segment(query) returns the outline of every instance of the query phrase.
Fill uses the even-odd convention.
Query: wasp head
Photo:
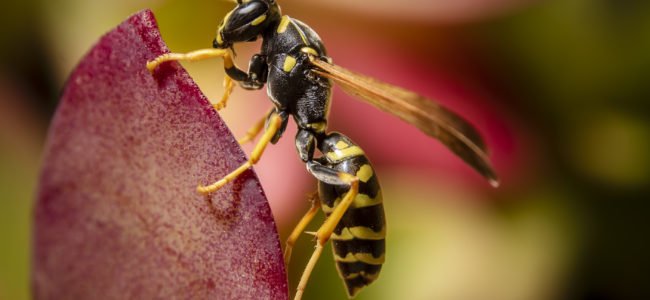
[[[222,49],[231,47],[235,43],[239,42],[254,41],[272,24],[278,23],[281,17],[280,9],[275,0],[237,0],[237,6],[224,17],[219,26],[213,43],[213,47]]]

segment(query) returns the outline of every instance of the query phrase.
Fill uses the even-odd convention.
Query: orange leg
[[[343,216],[358,194],[358,178],[346,173],[340,173],[338,177],[350,185],[350,188],[341,202],[336,207],[316,233],[316,240],[317,238],[315,249],[301,277],[294,300],[301,300],[305,288],[309,278],[319,258],[322,253],[324,244],[328,241],[331,235]]]
[[[317,192],[310,195],[311,208],[307,212],[302,218],[293,230],[289,237],[287,238],[284,256],[285,263],[288,269],[289,264],[293,246],[300,235],[311,221],[319,210],[321,205],[319,197]]]
[[[197,61],[211,58],[220,57],[224,58],[225,63],[228,63],[227,59],[228,60],[232,61],[231,56],[228,49],[216,49],[210,48],[206,49],[202,49],[186,53],[169,53],[163,54],[155,58],[154,60],[147,62],[146,67],[152,74],[156,68],[161,64],[165,62],[172,61]]]
[[[207,186],[198,185],[197,189],[198,193],[207,194],[217,191],[226,184],[232,181],[259,161],[266,147],[282,125],[282,118],[277,114],[273,114],[269,120],[269,125],[262,137],[255,147],[248,160],[239,167],[218,181]]]
[[[198,61],[211,58],[222,57],[224,61],[224,66],[233,66],[234,62],[228,49],[217,49],[210,48],[206,49],[201,49],[186,53],[169,53],[163,54],[155,58],[154,60],[147,62],[146,67],[152,74],[159,65],[165,62],[174,61]],[[220,101],[212,106],[217,110],[225,108],[230,95],[235,86],[233,80],[225,74],[224,83],[224,93]]]
[[[223,88],[224,86],[224,93],[221,98],[220,101],[215,104],[213,104],[214,109],[218,111],[226,107],[227,103],[228,100],[235,86],[234,82],[228,75],[224,75]]]
[[[253,140],[260,133],[264,126],[266,118],[270,114],[275,110],[272,107],[269,111],[250,128],[247,130],[246,135],[238,139],[238,143],[241,145]]]

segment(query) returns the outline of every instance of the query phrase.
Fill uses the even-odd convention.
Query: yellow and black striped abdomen
[[[386,228],[381,191],[377,178],[367,158],[363,155],[350,158],[332,166],[335,170],[355,175],[359,178],[359,193],[342,218],[331,237],[333,252],[339,274],[343,280],[349,296],[353,297],[364,287],[376,280],[384,262],[385,252],[385,238]],[[319,192],[323,211],[328,216],[345,195],[350,187],[336,186],[319,182]]]

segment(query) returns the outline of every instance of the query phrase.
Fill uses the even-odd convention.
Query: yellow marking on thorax
[[[357,171],[356,176],[363,182],[367,182],[374,174],[372,167],[368,164],[365,164]]]
[[[261,24],[265,19],[266,21],[266,15],[265,14],[258,17],[251,22],[251,25],[255,26]]]
[[[284,33],[286,30],[288,25],[291,20],[290,19],[287,15],[284,15],[281,19],[281,21],[276,31],[278,32],[276,33]]]
[[[301,28],[291,20],[290,19],[291,24],[292,24],[299,34],[302,40],[305,45],[309,45],[309,43],[307,39],[305,34]]]
[[[302,49],[301,47],[301,52],[309,54],[316,56],[318,56],[319,55],[317,51],[314,48],[310,47],[303,47]]]
[[[382,265],[385,261],[385,255],[383,254],[378,258],[373,257],[373,255],[369,253],[348,253],[345,257],[341,257],[335,254],[334,255],[335,261],[340,262],[352,263],[360,261],[367,264],[374,265]]]
[[[288,73],[295,67],[296,63],[297,63],[295,58],[291,56],[287,55],[284,62],[283,67],[283,71]]]
[[[343,149],[338,149],[328,152],[327,155],[328,159],[335,162],[339,161],[355,156],[360,156],[365,154],[361,148],[357,146],[353,146]]]

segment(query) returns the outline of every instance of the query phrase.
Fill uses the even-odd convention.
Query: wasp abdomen
[[[358,226],[354,227],[340,226],[335,232],[336,236],[332,235],[332,247],[337,268],[340,276],[344,281],[349,296],[353,297],[364,287],[368,285],[377,279],[383,263],[385,259],[385,225],[376,232],[369,227]],[[383,219],[383,204],[376,205],[377,219]],[[349,232],[352,238],[345,235]]]
[[[359,192],[354,201],[344,215],[331,236],[332,246],[338,272],[346,287],[349,296],[353,297],[363,288],[377,279],[385,258],[385,239],[386,229],[381,190],[376,176],[367,158],[362,154],[342,160],[330,166],[338,171],[353,174],[359,178]],[[330,185],[320,181],[319,187],[322,209],[328,217],[348,191],[349,187]]]

